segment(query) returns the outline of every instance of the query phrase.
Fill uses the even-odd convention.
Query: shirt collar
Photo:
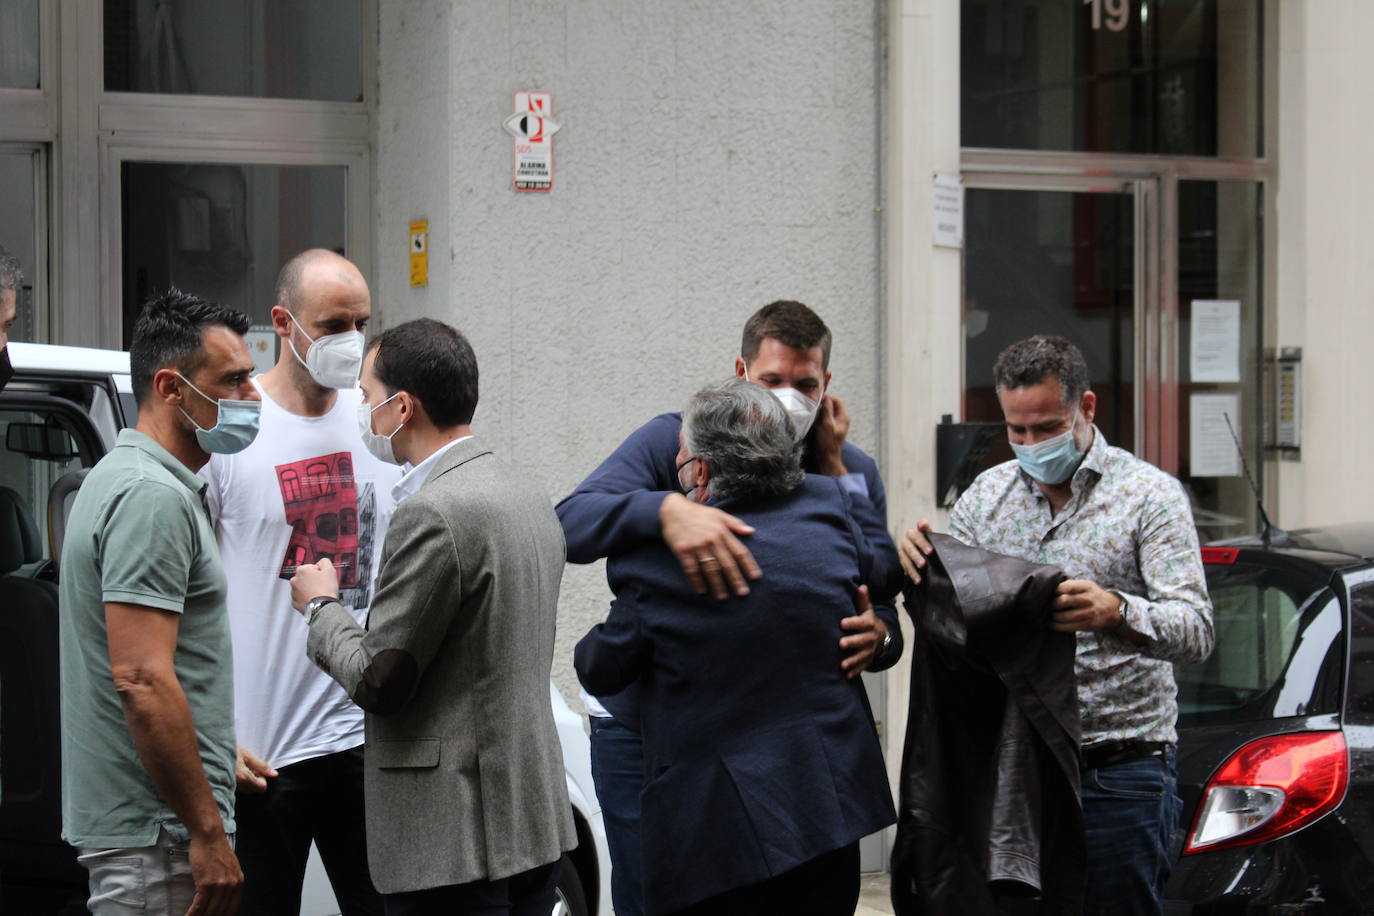
[[[452,448],[459,443],[472,438],[471,434],[454,440],[438,449],[417,465],[411,466],[394,486],[392,492],[394,502],[398,505],[411,496],[418,492],[442,457]]]
[[[133,428],[125,428],[120,431],[116,443],[116,447],[129,447],[138,449],[152,458],[192,492],[201,496],[207,485],[206,481],[198,476],[163,447],[157,440]]]

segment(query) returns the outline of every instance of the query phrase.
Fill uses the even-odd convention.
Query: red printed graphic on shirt
[[[280,572],[280,578],[291,579],[299,565],[329,558],[339,574],[342,603],[355,608],[367,606],[370,589],[375,508],[375,495],[371,483],[360,483],[354,478],[352,455],[346,451],[279,465],[275,468],[286,519],[292,530]]]

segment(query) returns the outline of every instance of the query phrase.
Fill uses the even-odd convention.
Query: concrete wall
[[[696,386],[730,374],[744,320],[758,307],[777,298],[798,298],[820,311],[835,333],[834,385],[855,418],[851,440],[877,455],[879,440],[880,314],[877,125],[879,6],[871,0],[575,0],[459,2],[380,3],[379,98],[377,113],[375,303],[384,325],[427,314],[460,326],[473,342],[482,369],[482,400],[474,423],[480,433],[535,474],[554,499],[566,494],[632,430],[658,412],[679,409]],[[558,122],[552,194],[511,191],[511,140],[500,127],[520,89],[551,91]],[[574,641],[605,614],[609,595],[599,566],[568,568],[564,581],[554,679],[570,698],[576,692],[569,659]],[[430,285],[412,290],[407,281],[406,222],[417,217],[430,220]]]
[[[1374,209],[1374,184],[1370,178],[1367,152],[1374,141],[1374,129],[1362,118],[1350,116],[1365,105],[1358,88],[1374,78],[1374,58],[1364,51],[1362,37],[1374,30],[1374,6],[1357,0],[1288,2],[1279,3],[1278,219],[1278,289],[1276,345],[1304,347],[1303,439],[1302,461],[1280,466],[1278,525],[1290,527],[1374,518],[1374,486],[1368,473],[1369,456],[1374,453],[1374,424],[1370,423],[1369,393],[1374,390],[1374,258],[1370,258],[1370,214]]]

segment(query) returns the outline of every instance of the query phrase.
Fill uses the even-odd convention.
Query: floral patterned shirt
[[[1148,639],[1140,648],[1111,631],[1078,632],[1076,670],[1084,746],[1124,739],[1176,742],[1177,690],[1171,662],[1204,660],[1211,653],[1214,637],[1212,615],[1190,503],[1179,481],[1123,449],[1110,446],[1095,426],[1093,443],[1071,479],[1072,497],[1053,518],[1048,499],[1012,459],[981,474],[960,498],[951,514],[949,533],[967,544],[1036,562],[1057,565],[1071,578],[1090,580],[1122,597],[1126,627]]]

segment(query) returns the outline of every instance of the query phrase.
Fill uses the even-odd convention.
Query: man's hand
[[[900,542],[899,557],[903,569],[912,582],[918,584],[922,581],[918,571],[926,565],[926,556],[933,552],[933,548],[926,536],[932,529],[929,520],[923,519],[918,522],[916,527],[907,531]]]
[[[1122,599],[1114,593],[1105,590],[1090,580],[1067,580],[1059,585],[1053,604],[1052,629],[1063,632],[1084,631],[1098,631],[1117,628],[1125,622],[1121,611]]]
[[[278,775],[277,771],[263,760],[241,746],[236,748],[236,782],[238,792],[259,793],[265,792],[267,785],[267,779],[274,778]]]
[[[192,836],[189,846],[189,862],[196,893],[186,916],[233,916],[237,913],[240,894],[244,878],[239,863],[222,831],[209,837]]]
[[[329,558],[323,558],[316,564],[300,564],[291,580],[292,598],[292,606],[299,612],[304,613],[305,607],[311,599],[326,595],[337,597],[339,593],[337,575]]]
[[[735,535],[751,535],[755,529],[739,519],[718,509],[689,501],[682,494],[674,493],[664,498],[659,511],[659,515],[663,540],[676,556],[695,591],[700,594],[709,591],[716,599],[724,599],[731,593],[744,596],[750,592],[746,579],[759,579],[763,574],[748,550]]]
[[[815,435],[813,440],[819,473],[837,478],[849,472],[842,461],[842,447],[846,439],[851,420],[843,401],[837,395],[827,394],[822,397],[814,423]]]
[[[847,679],[856,677],[869,667],[876,659],[887,633],[886,624],[873,612],[867,586],[860,586],[854,602],[857,615],[840,620],[840,627],[851,634],[840,639],[840,649],[850,653],[842,662],[841,667]]]

